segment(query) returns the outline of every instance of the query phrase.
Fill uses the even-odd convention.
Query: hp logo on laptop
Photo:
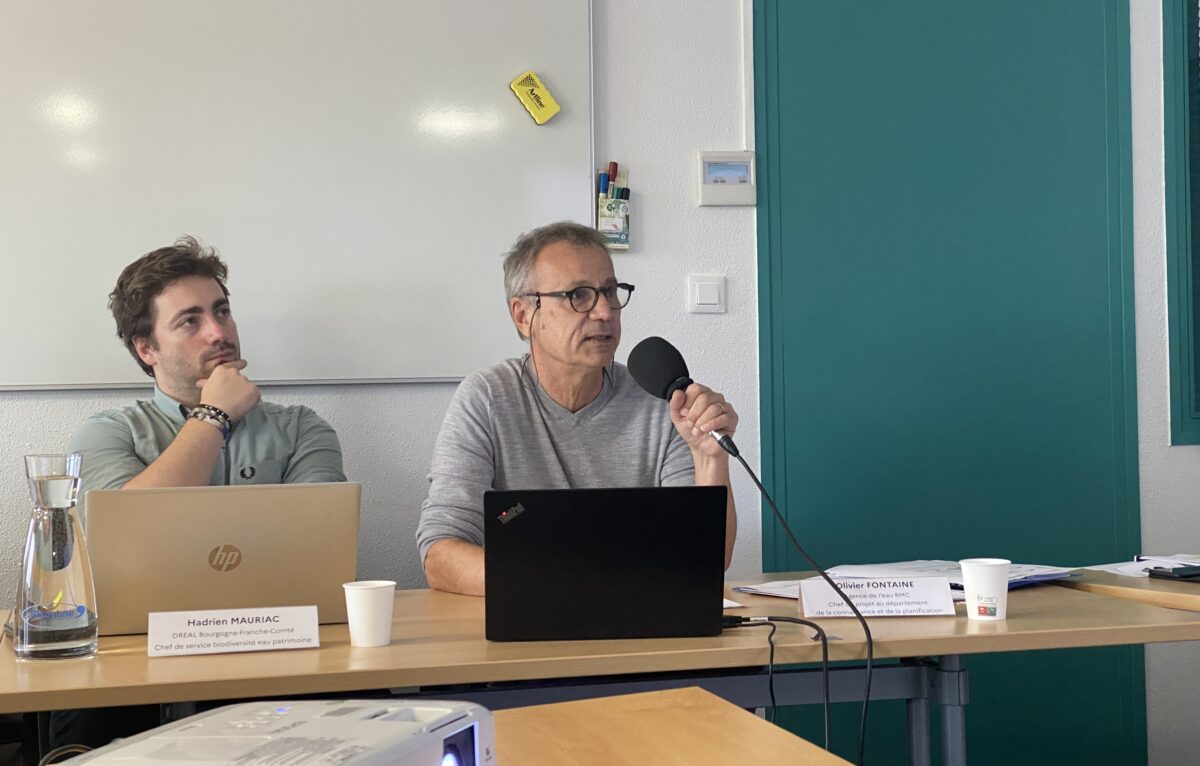
[[[209,553],[208,560],[209,565],[218,572],[226,572],[235,569],[240,563],[242,559],[242,553],[239,548],[231,544],[223,544],[216,547]]]

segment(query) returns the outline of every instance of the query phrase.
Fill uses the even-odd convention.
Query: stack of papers
[[[957,561],[932,560],[918,560],[914,561],[869,565],[842,565],[826,570],[830,574],[844,577],[867,578],[907,576],[912,577],[928,577],[943,576],[949,579],[952,588],[959,589],[963,587],[961,568]],[[1057,579],[1069,577],[1074,569],[1041,565],[1022,564],[1012,563],[1009,569],[1009,589]]]
[[[912,561],[865,565],[840,565],[827,570],[829,576],[847,578],[944,577],[949,580],[956,600],[961,600],[963,584],[960,565],[955,561],[929,560]],[[1067,568],[1013,563],[1010,567],[1009,589],[1069,577],[1074,570]],[[751,586],[738,586],[733,590],[752,594],[799,599],[799,580],[786,580],[769,582]]]
[[[785,580],[768,582],[755,585],[736,586],[731,589],[737,592],[794,599],[799,599],[799,580]]]
[[[1172,569],[1181,566],[1200,566],[1200,556],[1193,554],[1175,554],[1162,556],[1150,555],[1139,555],[1131,562],[1121,562],[1083,567],[1087,569],[1108,572],[1121,575],[1135,577],[1148,577],[1148,569],[1159,567]]]

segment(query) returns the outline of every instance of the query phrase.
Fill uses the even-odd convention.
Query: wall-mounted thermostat
[[[729,205],[756,205],[756,179],[754,151],[738,151],[736,152],[701,152],[699,156],[699,205],[704,206]]]

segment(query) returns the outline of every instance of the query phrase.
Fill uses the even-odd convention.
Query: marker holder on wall
[[[630,206],[630,194],[627,171],[618,169],[618,163],[611,161],[606,169],[598,169],[596,176],[597,207],[596,218],[596,229],[604,235],[608,246],[612,250],[628,250],[630,242],[629,220]]]
[[[610,250],[629,250],[629,200],[600,197],[598,201],[597,216],[597,230],[603,234]]]

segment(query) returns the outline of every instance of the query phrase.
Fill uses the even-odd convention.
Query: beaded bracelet
[[[214,406],[202,403],[189,411],[188,418],[204,422],[219,428],[223,438],[227,439],[232,429],[232,421],[228,414]]]

